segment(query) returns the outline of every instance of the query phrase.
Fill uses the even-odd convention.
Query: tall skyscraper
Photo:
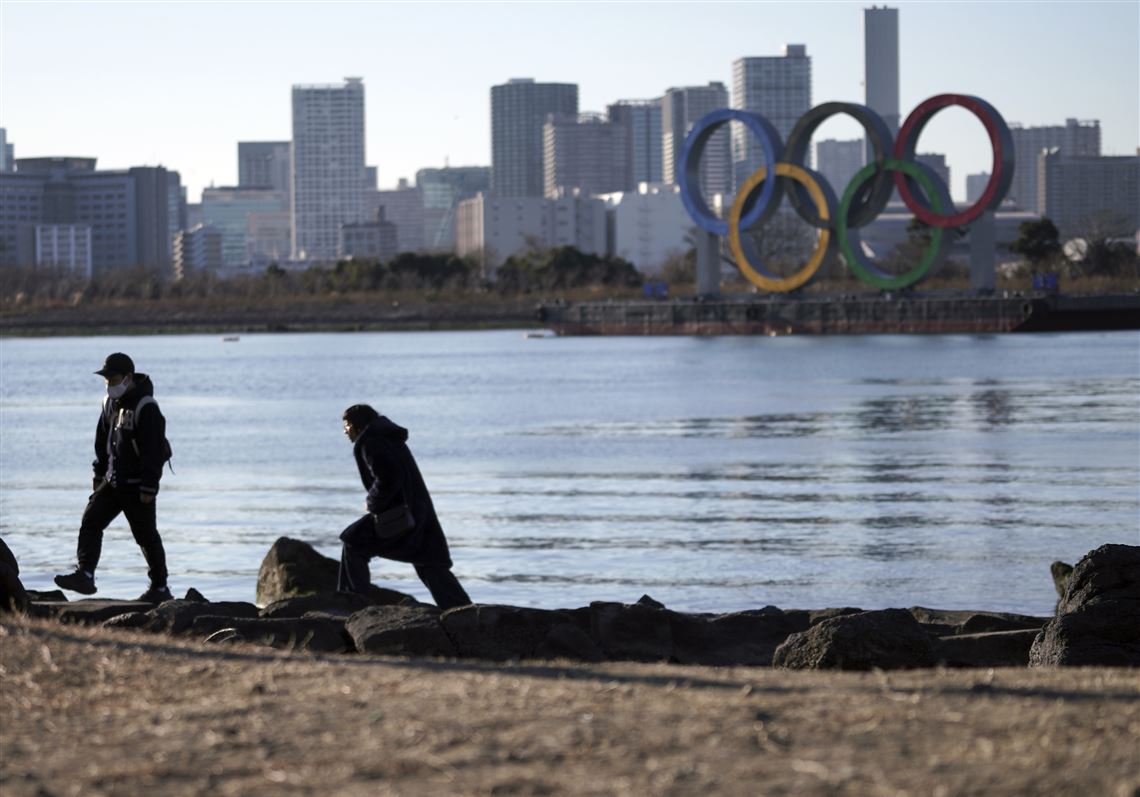
[[[626,175],[626,129],[611,122],[599,114],[563,115],[550,114],[544,128],[544,195],[555,198],[565,192],[576,189],[583,195],[607,193],[622,189]]]
[[[662,159],[662,98],[646,100],[621,100],[606,107],[609,121],[624,128],[626,173],[623,182],[622,191],[637,191],[640,183],[659,183],[663,181]]]
[[[738,58],[733,63],[732,107],[760,114],[770,121],[783,139],[787,138],[797,122],[811,107],[811,61],[803,44],[786,44],[782,56]],[[732,157],[734,185],[741,185],[763,162],[762,144],[742,125],[733,123],[732,128]]]
[[[1093,158],[1101,156],[1101,132],[1098,120],[1079,120],[1069,117],[1063,125],[1025,127],[1016,123],[1009,124],[1014,145],[1016,164],[1008,197],[1021,209],[1039,212],[1038,175],[1038,158],[1043,150],[1058,148],[1064,158]]]
[[[708,113],[728,106],[728,93],[723,83],[711,82],[706,86],[678,87],[667,89],[662,101],[662,154],[663,182],[673,184],[678,182],[679,161],[687,133],[697,121]],[[732,181],[729,131],[726,125],[713,134],[705,146],[701,163],[701,192],[711,207],[714,194],[729,194],[732,190]]]
[[[517,78],[491,88],[492,192],[501,197],[530,196],[541,197],[544,191],[543,142],[543,129],[549,114],[577,115],[578,111],[578,86],[574,84],[552,83],[537,83],[531,78]]]
[[[844,140],[826,139],[816,143],[816,170],[825,177],[835,193],[837,199],[841,199],[846,188],[854,176],[864,166],[864,139]]]
[[[271,188],[283,193],[285,197],[289,197],[291,180],[291,144],[287,141],[276,141],[272,142],[238,142],[238,188]]]
[[[874,6],[864,10],[865,104],[881,116],[892,135],[896,135],[900,127],[899,92],[899,36],[898,9]],[[869,142],[865,150],[868,162],[872,157]]]
[[[364,104],[364,86],[361,78],[350,77],[341,85],[295,85],[292,90],[292,216],[293,256],[298,259],[329,260],[336,258],[340,224],[365,220],[364,196],[366,183]]]

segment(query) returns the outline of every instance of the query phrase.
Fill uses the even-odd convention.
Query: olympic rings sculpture
[[[832,101],[810,109],[796,124],[785,144],[769,120],[758,114],[736,109],[720,109],[707,114],[696,123],[685,140],[680,159],[679,181],[681,201],[695,222],[710,234],[728,236],[730,247],[743,274],[758,288],[783,293],[802,287],[826,271],[839,252],[862,282],[885,291],[909,287],[932,275],[947,256],[951,236],[944,231],[970,225],[986,212],[997,208],[1009,190],[1014,170],[1014,147],[1009,128],[999,112],[985,100],[970,95],[944,94],[928,98],[908,115],[895,140],[881,117],[865,105]],[[985,127],[993,152],[991,175],[981,198],[963,212],[955,209],[948,188],[932,169],[914,160],[918,138],[935,113],[952,106],[962,107],[974,114]],[[700,192],[700,158],[707,143],[718,129],[735,120],[760,140],[764,163],[739,187],[726,220],[716,217]],[[885,209],[895,187],[908,210],[932,229],[929,243],[918,263],[904,274],[892,274],[879,268],[864,254],[858,229],[870,223]],[[812,135],[824,121],[840,113],[851,117],[863,126],[873,157],[852,179],[839,200],[824,177],[804,165]],[[784,195],[800,218],[819,230],[816,249],[800,269],[788,277],[777,276],[764,267],[742,230],[761,226],[774,215]]]

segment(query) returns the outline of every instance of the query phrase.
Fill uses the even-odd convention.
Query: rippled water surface
[[[339,416],[349,403],[369,402],[407,428],[453,550],[457,573],[475,600],[547,607],[582,605],[592,600],[634,601],[643,593],[683,610],[732,610],[772,604],[787,608],[925,606],[1050,613],[1055,598],[1047,567],[1055,558],[1072,562],[1103,542],[1140,543],[1140,334],[1133,332],[1013,336],[934,336],[524,339],[518,331],[249,335],[234,343],[212,336],[1,340],[0,345],[0,533],[19,558],[27,587],[49,589],[51,575],[72,565],[78,523],[89,492],[93,434],[103,385],[92,373],[109,351],[126,350],[154,380],[176,457],[159,496],[159,520],[177,593],[193,585],[212,599],[253,599],[259,561],[280,535],[306,539],[327,555],[338,556],[338,532],[362,512],[363,493]],[[98,577],[101,594],[130,598],[146,586],[144,562],[121,518],[109,529]],[[374,581],[427,598],[409,566],[379,560],[373,566]]]

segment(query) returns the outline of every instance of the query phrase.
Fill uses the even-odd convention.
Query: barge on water
[[[942,334],[1140,329],[1140,294],[1084,296],[1001,294],[964,294],[949,295],[911,294],[776,296],[738,298],[622,301],[540,304],[537,313],[538,321],[559,335],[703,335],[886,334],[909,333]]]

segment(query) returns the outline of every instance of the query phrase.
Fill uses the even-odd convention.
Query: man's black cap
[[[135,374],[135,370],[134,363],[128,355],[120,352],[110,354],[106,358],[103,367],[95,373],[106,378],[115,375]]]

